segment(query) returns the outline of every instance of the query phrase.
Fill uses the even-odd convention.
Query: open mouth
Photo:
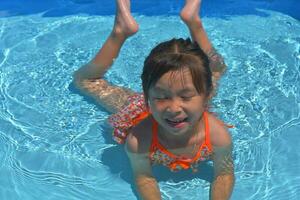
[[[173,127],[174,128],[180,128],[184,127],[187,123],[188,118],[183,118],[179,119],[165,119],[165,120],[169,126]]]

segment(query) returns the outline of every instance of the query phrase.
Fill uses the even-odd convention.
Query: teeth
[[[181,120],[170,120],[168,121],[175,122],[179,122],[183,121],[183,119]]]

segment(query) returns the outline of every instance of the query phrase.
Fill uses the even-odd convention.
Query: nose
[[[168,102],[170,103],[167,106],[166,111],[171,114],[177,114],[181,112],[182,110],[181,103],[182,102],[176,99],[174,99]]]

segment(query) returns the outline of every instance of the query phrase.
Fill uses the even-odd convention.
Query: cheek
[[[192,108],[191,106],[188,112],[189,112],[189,115],[193,116],[195,118],[199,118],[197,117],[201,116],[205,109],[202,107],[201,107],[197,106],[199,107],[197,107]]]
[[[165,109],[164,108],[163,104],[155,101],[149,101],[149,108],[151,113],[154,113],[161,112]]]
[[[186,107],[187,111],[192,115],[197,116],[202,114],[206,109],[206,104],[202,101],[197,101],[193,103]]]

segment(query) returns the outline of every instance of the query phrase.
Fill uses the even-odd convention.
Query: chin
[[[163,127],[169,132],[173,135],[176,136],[184,135],[188,133],[191,129],[191,125],[189,124],[188,123],[185,127],[179,128],[170,127],[168,124],[164,124],[164,126]]]

